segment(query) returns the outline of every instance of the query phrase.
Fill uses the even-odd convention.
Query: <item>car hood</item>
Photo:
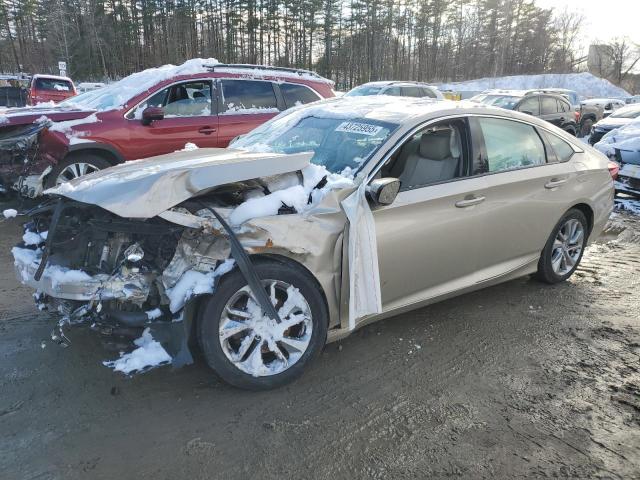
[[[50,106],[39,106],[35,107],[13,108],[0,111],[0,127],[18,125],[23,125],[33,123],[39,120],[43,117],[47,117],[50,120],[55,122],[73,120],[84,118],[94,113],[94,110],[87,110]]]
[[[630,123],[634,119],[624,118],[616,118],[608,117],[606,120],[602,120],[596,123],[594,127],[599,128],[608,129],[617,128]]]
[[[129,162],[88,175],[45,191],[46,194],[58,195],[81,202],[101,207],[119,216],[127,218],[151,218],[190,198],[204,193],[220,185],[297,171],[308,165],[311,158],[311,153],[292,154],[262,153],[248,152],[236,149],[212,149],[176,152],[147,159]]]

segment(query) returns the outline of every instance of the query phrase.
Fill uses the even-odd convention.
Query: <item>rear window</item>
[[[71,82],[64,80],[55,79],[47,78],[35,78],[35,90],[44,90],[64,92],[70,92],[73,90]]]
[[[221,80],[222,87],[224,110],[232,112],[237,111],[257,109],[277,109],[277,102],[274,90],[271,82],[265,81],[243,80]]]
[[[284,98],[287,109],[297,105],[310,103],[318,100],[321,98],[309,88],[303,85],[288,83],[280,83],[280,89]]]

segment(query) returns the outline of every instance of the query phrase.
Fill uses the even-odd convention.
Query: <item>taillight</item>
[[[574,112],[575,117],[575,121],[578,123],[580,122],[581,112],[577,111]]]
[[[613,180],[616,180],[619,172],[619,168],[620,168],[618,163],[613,161],[609,161],[608,164],[608,169],[611,176]]]

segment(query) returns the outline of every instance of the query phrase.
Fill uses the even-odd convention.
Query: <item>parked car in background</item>
[[[625,103],[628,104],[633,104],[640,103],[640,95],[635,95],[625,99]]]
[[[380,95],[400,96],[405,97],[444,99],[443,93],[439,91],[437,87],[423,83],[403,81],[377,81],[363,84],[354,88],[343,96],[350,97]]]
[[[611,131],[628,124],[640,116],[640,105],[636,104],[630,104],[617,110],[605,119],[602,119],[593,126],[588,140],[591,145],[598,143],[604,135]]]
[[[0,75],[0,109],[22,107],[26,105],[28,96],[29,78],[22,75]]]
[[[606,118],[618,109],[626,105],[625,101],[620,99],[602,98],[594,98],[592,99],[587,99],[580,102],[584,105],[596,105],[603,108],[603,117]]]
[[[616,185],[615,184],[616,191],[640,197],[640,115],[635,118],[627,121],[625,124],[606,133],[594,147],[606,155],[612,160],[616,162],[619,168]],[[634,108],[640,109],[640,104],[619,109],[617,113],[623,110]]]
[[[568,100],[563,95],[515,90],[496,90],[483,93],[472,98],[473,101],[510,110],[518,111],[524,113],[543,119],[569,133],[575,136],[578,131],[577,114],[573,110]]]
[[[603,106],[592,104],[585,104],[578,93],[576,91],[562,88],[544,88],[540,89],[535,89],[527,90],[527,94],[534,93],[548,93],[562,95],[568,100],[572,107],[573,111],[577,112],[576,121],[578,125],[577,135],[582,137],[588,135],[591,129],[592,125],[604,117],[604,110]]]
[[[29,196],[38,195],[42,190],[85,174],[127,161],[168,153],[185,148],[186,143],[200,147],[226,147],[232,139],[247,132],[288,108],[333,96],[333,82],[309,71],[246,65],[223,65],[212,60],[194,59],[180,66],[165,66],[140,72],[97,90],[87,92],[67,100],[55,107],[9,110],[0,114],[0,178],[7,188],[13,188]]]
[[[28,105],[34,105],[51,102],[57,103],[67,99],[77,94],[73,81],[67,77],[48,75],[37,75],[32,76],[28,97]]]
[[[182,152],[120,165],[48,191],[48,202],[33,211],[24,238],[28,240],[12,249],[19,280],[35,289],[40,307],[68,314],[67,323],[93,325],[98,330],[134,328],[148,337],[156,334],[177,365],[190,361],[188,338],[195,337],[207,362],[225,381],[246,389],[276,388],[297,378],[328,341],[339,340],[366,324],[457,295],[530,274],[551,285],[568,279],[577,268],[587,244],[599,235],[613,208],[613,183],[605,157],[549,123],[521,113],[469,103],[382,97],[332,99],[286,112],[235,142],[229,149]]]
[[[78,93],[83,93],[91,91],[96,90],[105,86],[106,84],[102,82],[82,82],[78,84],[76,88]]]

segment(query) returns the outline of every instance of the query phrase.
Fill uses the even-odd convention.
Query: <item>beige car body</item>
[[[560,137],[572,146],[574,154],[568,161],[455,179],[451,181],[400,192],[391,205],[372,207],[377,242],[383,313],[358,318],[354,328],[409,310],[535,272],[540,254],[556,223],[572,206],[583,210],[590,222],[590,241],[597,237],[605,225],[613,206],[613,184],[603,155],[552,125],[531,116],[467,102],[388,100],[366,108],[366,98],[355,101],[363,116],[400,125],[363,168],[352,187],[329,192],[318,206],[304,214],[270,216],[248,220],[238,237],[250,254],[287,257],[305,266],[317,280],[325,296],[330,316],[328,342],[342,338],[353,332],[349,325],[349,300],[348,221],[340,203],[363,182],[370,183],[382,165],[413,133],[436,122],[462,117],[495,117],[523,122]],[[228,258],[228,248],[213,248],[216,240],[204,242],[183,238],[172,263],[165,273],[167,282],[175,281],[184,270],[184,258],[207,258],[209,262]],[[72,188],[84,184],[81,178],[69,188],[49,192],[100,206],[127,218],[127,202],[112,205],[108,196],[92,203],[92,192],[102,179],[112,183],[118,172],[117,167],[87,177],[93,188]],[[195,153],[183,152],[137,162],[139,168],[157,172],[156,166],[172,158],[186,160],[190,154],[199,158],[225,156],[226,167],[218,163],[215,168],[234,168],[234,150],[200,150]],[[187,173],[173,170],[169,175],[159,176],[158,182],[178,180],[181,191],[171,193],[181,199],[197,195],[208,188],[206,184],[194,186]],[[203,225],[209,220],[175,210],[170,201],[158,216],[185,226]],[[146,183],[134,206],[152,205],[147,195],[163,196],[162,183],[153,187]],[[353,107],[354,99],[339,99],[321,103],[348,111]],[[472,196],[484,198],[480,203],[462,207],[456,204]],[[30,279],[27,283],[42,291],[43,285]],[[299,154],[295,159],[296,170],[302,165]],[[285,161],[272,154],[270,162]],[[247,161],[240,151],[237,162]],[[216,178],[217,172],[211,169],[210,178]],[[228,181],[243,180],[232,175]],[[133,164],[120,168],[133,170]],[[134,183],[126,187],[130,192]]]

